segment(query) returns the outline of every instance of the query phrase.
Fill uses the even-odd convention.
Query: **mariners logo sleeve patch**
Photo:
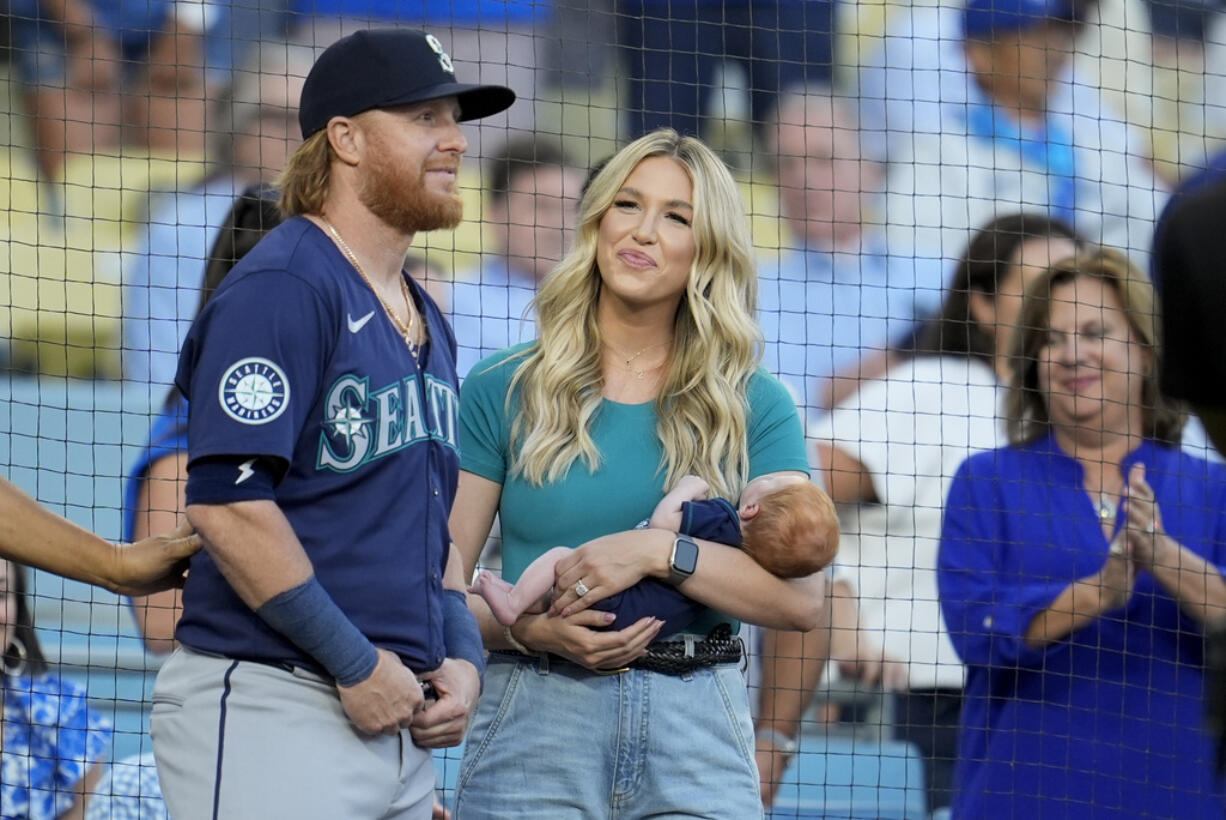
[[[291,389],[284,373],[275,363],[261,357],[249,357],[236,362],[227,369],[220,380],[218,397],[220,404],[228,416],[243,424],[257,425],[271,422],[283,413],[288,404]]]

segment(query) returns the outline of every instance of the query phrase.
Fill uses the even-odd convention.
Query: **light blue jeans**
[[[709,818],[713,820],[751,820],[762,816],[748,697],[744,676],[737,665],[713,666],[683,677],[636,670],[605,677],[553,658],[538,661],[492,652],[487,670],[484,690],[469,732],[457,786],[455,820],[549,820],[660,818]]]

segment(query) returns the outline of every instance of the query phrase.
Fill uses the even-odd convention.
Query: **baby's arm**
[[[470,589],[484,598],[498,621],[505,626],[513,626],[519,617],[526,612],[540,613],[546,611],[550,592],[554,585],[556,564],[573,550],[568,547],[555,547],[534,560],[524,571],[514,586],[489,572],[482,570]]]
[[[674,488],[668,492],[654,510],[650,520],[650,527],[675,531],[679,531],[682,522],[681,511],[683,503],[705,498],[710,489],[709,484],[697,475],[686,475],[679,480]]]

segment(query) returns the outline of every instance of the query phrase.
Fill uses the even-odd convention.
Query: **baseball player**
[[[322,53],[304,83],[299,116],[304,139],[279,182],[285,221],[244,257],[197,319],[184,344],[176,382],[189,402],[187,515],[207,545],[192,562],[176,636],[181,646],[161,669],[154,695],[152,734],[167,807],[176,820],[424,818],[431,816],[434,774],[429,748],[459,744],[479,692],[484,659],[478,627],[467,609],[458,556],[451,557],[447,520],[457,481],[455,340],[434,302],[402,269],[414,232],[456,227],[462,216],[455,178],[467,143],[458,123],[505,110],[515,98],[508,88],[459,84],[443,44],[422,31],[386,30],[356,31]]]

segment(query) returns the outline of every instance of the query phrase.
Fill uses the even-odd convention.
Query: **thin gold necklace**
[[[634,373],[636,378],[640,380],[644,378],[647,372],[656,370],[664,364],[662,362],[650,368],[639,369],[632,366],[635,361],[644,353],[649,350],[672,343],[672,338],[665,341],[644,347],[628,357],[607,342],[606,343],[610,350],[623,360],[625,368],[628,372]]]
[[[380,302],[388,316],[394,323],[414,359],[418,358],[419,347],[413,340],[415,336],[414,331],[417,317],[408,287],[403,274],[399,277],[401,289],[409,316],[409,324],[404,323],[382,296],[365,273],[355,254],[332,224],[321,214],[319,217],[347,259]]]

